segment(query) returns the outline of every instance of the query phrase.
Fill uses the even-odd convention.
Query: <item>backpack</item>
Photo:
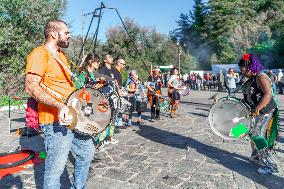
[[[28,97],[26,112],[26,126],[30,128],[32,128],[38,131],[39,130],[40,130],[39,126],[39,122],[38,107],[38,103],[34,98],[30,97],[29,99]]]

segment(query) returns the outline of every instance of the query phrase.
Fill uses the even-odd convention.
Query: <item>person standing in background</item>
[[[276,93],[276,86],[277,78],[276,73],[275,75],[271,69],[270,68],[268,73],[269,74],[267,74],[271,81],[272,85],[273,92]]]
[[[220,70],[218,76],[217,77],[218,87],[218,91],[222,92],[223,90],[224,82],[225,80],[224,75],[222,71],[223,70]]]
[[[235,96],[234,92],[236,88],[236,85],[237,77],[235,76],[233,68],[229,68],[228,73],[226,79],[227,86],[228,88],[228,92],[229,96]]]
[[[284,77],[281,69],[279,69],[277,77],[277,83],[279,90],[279,94],[283,94],[283,89],[284,81]]]

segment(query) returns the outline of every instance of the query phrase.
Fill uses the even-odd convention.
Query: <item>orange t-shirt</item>
[[[41,84],[44,84],[48,88],[60,94],[65,97],[67,97],[75,90],[73,82],[71,81],[71,77],[69,73],[59,64],[47,50],[43,44],[33,50],[27,57],[26,74],[30,74],[29,73],[38,75],[42,77]],[[47,124],[58,121],[58,109],[50,106],[40,102],[38,103],[39,123],[43,124]],[[56,54],[59,59],[69,68],[70,68],[66,57],[64,53],[59,49]],[[46,92],[50,94],[47,90]]]

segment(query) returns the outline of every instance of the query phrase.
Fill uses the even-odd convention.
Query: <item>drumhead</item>
[[[186,96],[189,95],[191,91],[190,90],[189,86],[186,86],[186,85],[181,88],[183,88],[180,92],[181,97],[182,96]]]
[[[225,98],[222,98],[210,108],[208,119],[209,119],[209,124],[214,133],[218,135],[220,137],[226,140],[237,140],[237,139],[230,135],[232,128],[236,127],[236,125],[241,123],[245,125],[248,129],[250,124],[250,119],[248,118],[243,119],[236,123],[233,122],[233,119],[237,117],[240,118],[249,115],[250,111],[248,107],[242,103],[239,99],[227,97],[223,97]]]
[[[109,104],[107,100],[103,94],[99,90],[88,88],[84,88],[75,91],[72,93],[67,102],[67,106],[75,111],[70,111],[73,118],[71,126],[75,127],[75,129],[86,134],[92,135],[98,133],[102,131],[107,127],[110,122],[111,114],[111,109]]]

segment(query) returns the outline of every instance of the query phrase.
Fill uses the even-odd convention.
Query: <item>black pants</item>
[[[158,105],[158,97],[154,96],[153,96],[152,100],[153,98],[153,100],[151,108],[151,118],[159,117],[160,113],[160,111]]]
[[[128,97],[128,99],[127,99],[132,105],[129,113],[129,117],[127,117],[131,120],[133,116],[133,114],[136,110],[136,101],[134,96],[132,97]],[[140,115],[141,117],[141,112],[137,112],[139,118]]]

